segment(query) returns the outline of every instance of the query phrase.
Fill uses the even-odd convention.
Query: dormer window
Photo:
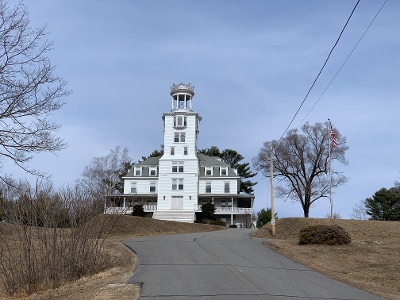
[[[208,176],[212,176],[213,174],[213,167],[207,167],[206,165],[205,170],[205,175]]]
[[[149,175],[152,176],[157,176],[157,167],[149,167]]]
[[[137,176],[141,176],[142,174],[142,167],[134,167],[134,175]]]
[[[187,126],[187,118],[188,117],[179,115],[174,117],[174,128],[186,128]]]
[[[220,170],[220,176],[227,176],[228,174],[228,168],[226,167],[221,167]]]

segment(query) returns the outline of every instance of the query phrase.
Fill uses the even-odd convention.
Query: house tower
[[[180,219],[183,221],[193,221],[198,198],[199,164],[197,153],[197,137],[199,130],[199,123],[201,119],[198,113],[192,111],[192,106],[193,98],[195,94],[193,85],[180,83],[171,85],[171,111],[163,114],[164,128],[164,153],[159,162],[159,174],[158,189],[157,210],[154,215],[154,218],[161,219]]]

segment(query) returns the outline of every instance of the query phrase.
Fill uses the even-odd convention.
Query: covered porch
[[[196,215],[200,215],[202,210],[201,208],[203,203],[209,202],[213,203],[216,209],[214,214],[216,218],[221,220],[231,225],[237,224],[248,223],[246,219],[251,218],[253,211],[254,195],[240,194],[230,195],[208,194],[200,194],[198,197],[198,203],[195,207]]]
[[[104,214],[132,214],[134,206],[139,205],[143,205],[143,210],[147,213],[154,213],[157,207],[157,195],[145,195],[134,194],[130,195],[113,195],[107,196],[107,201],[105,205]]]

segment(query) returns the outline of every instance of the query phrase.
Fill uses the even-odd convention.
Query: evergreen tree
[[[238,174],[240,177],[240,191],[245,193],[250,194],[254,192],[253,186],[254,186],[258,183],[250,181],[245,179],[251,178],[257,175],[257,173],[252,172],[250,168],[250,163],[240,163],[245,158],[236,151],[231,149],[227,149],[220,151],[218,147],[212,145],[212,147],[199,150],[200,153],[210,156],[214,156],[219,157],[232,168],[237,169]]]
[[[400,187],[395,186],[389,189],[383,188],[376,192],[372,197],[365,200],[365,205],[368,215],[374,220],[392,221],[396,221],[400,220]]]

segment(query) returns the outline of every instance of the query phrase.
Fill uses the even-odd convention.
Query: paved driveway
[[[329,278],[290,260],[266,248],[262,243],[262,239],[250,237],[251,229],[228,229],[226,230],[202,233],[143,237],[125,241],[125,244],[136,252],[138,258],[136,270],[129,283],[141,284],[142,288],[140,299],[220,299],[224,300],[249,299],[350,299],[370,300],[380,298]]]

